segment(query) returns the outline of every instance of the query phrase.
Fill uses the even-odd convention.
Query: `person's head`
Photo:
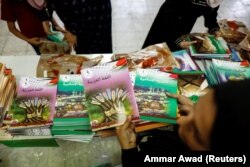
[[[190,149],[195,150],[211,150],[216,151],[229,150],[246,150],[248,149],[247,145],[250,140],[250,134],[248,128],[250,128],[250,110],[249,106],[250,86],[250,80],[244,80],[246,81],[229,82],[225,84],[218,85],[209,91],[205,96],[201,97],[197,104],[195,106],[192,112],[190,112],[187,116],[183,116],[178,120],[179,128],[179,132],[180,136]]]
[[[42,10],[46,5],[46,0],[27,0],[28,3],[34,8],[38,10]]]

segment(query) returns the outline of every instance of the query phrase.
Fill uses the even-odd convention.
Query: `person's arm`
[[[33,45],[37,45],[36,46],[40,44],[41,44],[40,38],[29,38],[27,37],[19,31],[16,27],[14,22],[7,22],[7,24],[9,31],[15,35],[17,37],[23,40],[28,42],[29,43]]]
[[[68,42],[71,47],[73,47],[77,46],[77,36],[72,33],[69,31],[68,30],[65,34],[65,37],[64,37],[67,42]]]
[[[47,35],[53,34],[52,33],[50,29],[50,25],[51,26],[49,21],[44,21],[42,22],[43,28],[44,30]]]
[[[56,30],[61,31],[59,32],[66,33],[67,32],[64,28],[60,26],[54,17],[53,16],[51,21]]]
[[[135,124],[131,122],[131,117],[128,117],[124,124],[122,126],[116,127],[116,131],[117,137],[122,149],[122,161],[123,167],[130,167],[135,165],[133,164],[135,164],[133,160],[135,160],[139,155],[137,148],[136,139],[136,135],[134,129]]]
[[[204,22],[205,26],[206,27],[208,28],[208,32],[211,34],[216,35],[214,36],[219,36],[220,34],[220,29],[218,24],[217,21],[218,12],[219,6],[218,7],[211,9],[211,11],[206,13],[203,15],[205,20]]]

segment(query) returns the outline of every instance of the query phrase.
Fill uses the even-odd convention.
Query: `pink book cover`
[[[92,131],[96,131],[122,125],[125,121],[128,115],[131,115],[133,121],[139,120],[139,114],[137,104],[135,99],[133,87],[131,82],[126,59],[122,57],[122,59],[88,68],[81,70],[81,73],[85,90],[86,99],[86,103],[89,115]]]
[[[49,78],[22,77],[21,77],[19,82],[18,87],[17,97],[15,98],[13,103],[8,114],[11,118],[11,128],[19,128],[37,126],[41,126],[48,125],[52,124],[53,118],[55,111],[56,92],[57,90],[56,80]]]

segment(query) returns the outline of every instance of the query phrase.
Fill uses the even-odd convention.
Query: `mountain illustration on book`
[[[139,116],[138,110],[134,94],[133,87],[131,82],[126,59],[123,58],[118,60],[88,68],[82,70],[81,72],[85,89],[86,99],[86,103],[89,115],[92,131],[95,131],[109,128],[121,125],[125,122],[127,115],[131,115],[133,121],[138,120]]]

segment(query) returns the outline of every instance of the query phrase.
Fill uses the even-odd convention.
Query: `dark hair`
[[[218,85],[214,87],[215,93],[215,102],[217,106],[217,113],[213,127],[211,135],[211,150],[220,151],[236,151],[234,150],[240,151],[240,150],[244,151],[249,150],[250,134],[250,110],[249,106],[250,102],[250,79],[242,81],[232,81],[224,84]]]

